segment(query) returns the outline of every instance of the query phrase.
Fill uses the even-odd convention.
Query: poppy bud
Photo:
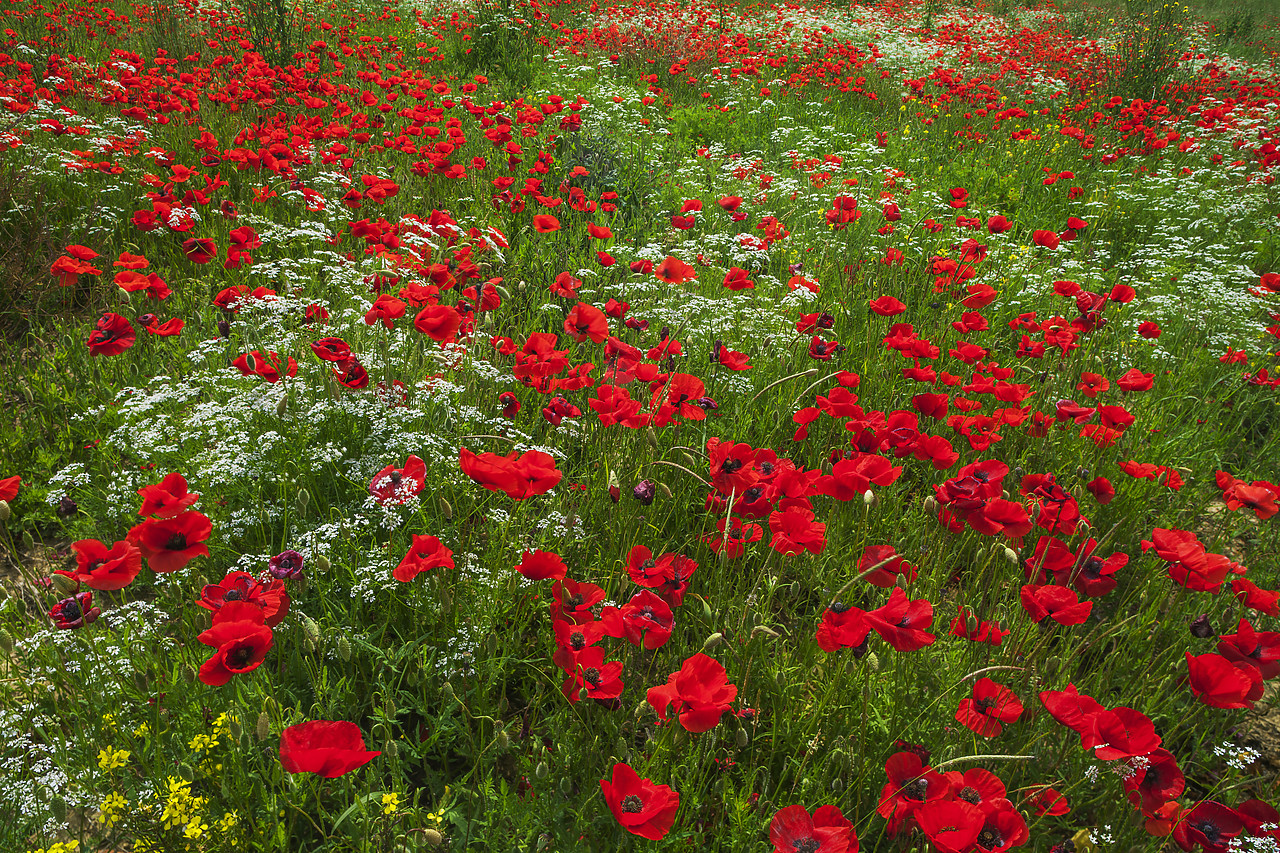
[[[422,838],[431,848],[439,848],[443,843],[443,837],[440,832],[432,828],[427,828],[422,831]]]
[[[453,508],[445,498],[439,496],[439,502],[441,506],[441,511],[447,520],[452,520],[453,516]]]
[[[616,504],[619,501],[621,492],[616,472],[610,470],[608,474],[608,491],[611,501]]]
[[[968,634],[973,635],[978,629],[979,622],[976,617],[971,612],[966,618],[966,629]]]
[[[657,450],[659,445],[658,444],[656,433],[652,427],[647,427],[645,432],[647,442],[652,449]]]
[[[501,750],[505,750],[510,744],[510,737],[504,727],[504,729],[499,730],[495,739],[495,745]]]
[[[398,756],[398,742],[394,740],[387,740],[382,747],[382,752],[394,761]]]
[[[544,760],[543,762],[539,762],[535,768],[535,778],[539,780],[545,780],[549,775],[550,769]]]
[[[67,809],[65,801],[59,797],[55,797],[49,804],[50,811],[58,822],[65,823],[66,819]]]
[[[562,794],[569,797],[572,793],[574,787],[572,781],[569,777],[565,776],[560,780],[559,787]]]
[[[923,502],[923,507],[926,513],[933,515],[937,514],[939,504],[933,495],[928,495]]]
[[[764,625],[756,625],[751,632],[751,637],[754,638],[757,636],[764,636],[770,639],[776,639],[780,636],[778,632]]]
[[[868,489],[862,495],[864,503],[867,507],[873,508],[879,506],[879,499],[872,490]]]
[[[633,497],[645,506],[651,505],[656,495],[656,485],[653,481],[647,480],[643,480],[633,488]]]
[[[307,510],[309,505],[310,497],[309,492],[305,489],[299,489],[295,501],[295,509],[298,515],[305,516]]]
[[[20,386],[24,398],[28,404],[34,404],[34,395],[29,385],[24,383]]]
[[[120,305],[126,305],[130,304],[130,293],[122,288],[117,288],[117,292],[116,294],[117,300]]]
[[[78,590],[80,585],[78,581],[65,575],[56,574],[51,577],[51,585],[58,593],[64,597],[74,595]]]
[[[315,621],[303,615],[302,622],[303,630],[309,644],[313,650],[319,645],[321,635],[319,627]]]
[[[1206,639],[1215,636],[1216,632],[1210,621],[1207,613],[1197,617],[1190,623],[1189,628],[1192,635],[1201,639]]]
[[[0,629],[0,651],[7,655],[12,653],[14,646],[14,637],[5,629]]]
[[[1019,556],[1017,552],[1007,546],[1005,546],[1003,550],[1005,558],[1015,565],[1019,564]]]
[[[450,682],[446,681],[441,689],[442,697],[445,701],[447,703],[454,701],[457,697],[454,688]]]
[[[283,418],[287,412],[288,408],[288,395],[282,395],[276,406],[276,413],[278,418]]]
[[[224,338],[228,338],[230,334],[230,322],[224,318],[217,321],[217,328],[220,335]]]
[[[229,716],[228,719],[228,730],[233,740],[239,741],[244,733],[237,717]]]
[[[672,493],[668,487],[664,483],[658,482],[657,487],[667,499],[672,499]]]
[[[337,642],[337,650],[340,658],[345,662],[350,661],[352,654],[352,648],[347,636],[341,635]]]
[[[193,770],[187,765],[179,765],[177,769],[178,776],[184,781],[192,784],[195,780],[195,775]]]
[[[865,659],[868,667],[870,668],[872,672],[879,672],[880,664],[878,657],[874,652],[871,652],[866,655]]]
[[[3,500],[0,500],[0,522],[8,521],[11,516],[11,509],[9,503]]]
[[[60,518],[69,518],[75,515],[78,511],[78,506],[76,502],[69,497],[64,496],[60,501],[57,508],[57,513]]]
[[[1054,675],[1059,671],[1061,664],[1060,659],[1056,656],[1051,656],[1045,661],[1044,668],[1044,672],[1049,675]]]
[[[498,641],[496,633],[491,633],[486,637],[485,644],[486,651],[491,657],[496,655],[499,649],[498,648]]]
[[[517,283],[517,288],[520,292],[524,292],[527,288],[527,284],[523,279]]]
[[[270,716],[265,710],[260,713],[255,726],[255,737],[260,741],[265,741],[270,735]]]
[[[838,777],[832,779],[830,786],[831,791],[838,796],[843,791],[844,787],[842,780]]]
[[[702,648],[702,652],[708,652],[722,645],[724,638],[722,633],[717,632],[710,635],[706,640]]]
[[[328,571],[330,567],[330,562],[324,555],[320,555],[314,558],[314,566],[317,571],[323,573]]]
[[[735,744],[740,749],[744,749],[750,744],[750,736],[746,729],[739,727],[735,733]]]

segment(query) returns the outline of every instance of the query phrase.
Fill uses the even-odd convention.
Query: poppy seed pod
[[[8,521],[11,516],[11,509],[9,503],[3,500],[0,500],[0,522]]]
[[[351,658],[352,654],[352,647],[347,637],[343,635],[339,637],[336,645],[339,656],[344,662],[348,662]]]
[[[255,726],[255,737],[260,741],[266,740],[270,735],[270,716],[265,710],[260,713]]]
[[[278,418],[283,418],[287,412],[288,408],[288,395],[282,395],[276,406],[276,413]]]
[[[439,848],[443,843],[444,839],[440,832],[431,828],[427,828],[422,831],[422,838],[431,848]]]
[[[750,742],[750,736],[746,729],[739,727],[735,733],[735,744],[740,749],[746,748]]]
[[[330,562],[324,555],[320,555],[314,558],[314,566],[317,571],[323,573],[328,571],[330,567]]]
[[[11,633],[4,629],[0,628],[0,651],[7,655],[12,653],[14,646],[14,639]]]
[[[441,508],[442,513],[448,521],[453,519],[453,509],[450,503],[442,496],[438,498]]]

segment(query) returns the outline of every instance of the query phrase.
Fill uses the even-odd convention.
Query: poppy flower
[[[555,216],[548,214],[535,214],[533,218],[534,229],[539,233],[551,233],[560,230],[560,222]]]
[[[694,268],[688,264],[674,257],[669,256],[653,269],[654,275],[660,280],[672,285],[685,283],[697,279]]]
[[[50,610],[48,614],[53,621],[56,628],[63,630],[74,630],[85,626],[96,620],[101,613],[100,608],[92,606],[92,592],[84,591],[75,594],[56,603]]]
[[[425,462],[415,455],[409,455],[402,469],[389,465],[383,469],[370,480],[369,492],[382,506],[405,504],[421,493],[425,487]]]
[[[734,266],[730,268],[726,273],[723,282],[723,287],[732,291],[738,291],[754,288],[754,283],[749,277],[748,271],[742,268]]]
[[[1024,709],[1016,695],[1006,687],[984,677],[973,684],[971,697],[961,700],[955,719],[976,733],[984,737],[992,737],[1000,734],[1004,724],[1016,721]]]
[[[1236,811],[1218,802],[1205,800],[1198,802],[1191,808],[1182,811],[1173,826],[1172,835],[1175,842],[1185,851],[1192,851],[1198,846],[1208,853],[1223,853],[1236,847],[1232,842],[1244,831],[1244,822]]]
[[[983,811],[978,807],[962,800],[936,800],[922,805],[914,815],[917,825],[937,853],[966,853],[977,848],[976,842],[984,824]]]
[[[610,781],[600,780],[601,789],[607,805],[619,824],[630,833],[652,840],[659,840],[665,837],[672,827],[679,805],[679,794],[668,786],[654,784],[650,779],[641,779],[631,766],[618,762],[613,768]]]
[[[1124,786],[1132,803],[1138,806],[1147,814],[1155,813],[1165,803],[1173,801],[1185,791],[1185,778],[1174,757],[1167,749],[1158,748],[1146,755],[1134,774],[1124,777]]]
[[[313,352],[321,360],[334,363],[339,363],[351,357],[352,353],[350,346],[343,339],[336,337],[326,337],[309,344]]]
[[[739,692],[737,686],[728,682],[726,670],[718,661],[700,652],[686,659],[680,670],[670,675],[666,684],[647,690],[647,700],[663,721],[667,721],[670,713],[677,715],[682,726],[691,733],[705,732],[717,725],[722,715],[730,709],[730,705]]]
[[[906,563],[902,556],[897,554],[893,545],[875,545],[866,547],[857,564],[858,575],[874,586],[885,588],[893,587],[901,575],[908,584],[915,579],[919,567]]]
[[[255,604],[243,601],[233,601],[226,604],[215,612],[212,627],[198,636],[199,642],[215,647],[218,651],[199,668],[199,679],[209,686],[224,686],[234,675],[251,671],[261,665],[273,643],[272,629],[265,625],[265,612]]]
[[[282,366],[286,376],[292,377],[296,375],[298,368],[296,361],[291,357],[283,360],[279,354],[273,351],[265,353],[256,350],[240,355],[231,363],[244,376],[257,375],[269,383],[273,384],[280,381],[282,377],[281,372]]]
[[[769,832],[770,840],[775,846],[774,853],[795,853],[800,850],[809,853],[857,853],[859,845],[852,823],[846,819],[839,808],[833,805],[822,805],[811,814],[801,805],[793,805],[778,810],[772,819]]]
[[[20,476],[15,475],[6,478],[0,479],[0,500],[7,502],[12,502],[16,497],[18,493],[22,482]]]
[[[581,693],[603,705],[614,706],[625,687],[620,677],[624,665],[619,661],[606,662],[603,649],[591,645],[572,656],[572,663],[561,689],[562,693],[573,705],[583,698]]]
[[[1053,231],[1040,229],[1033,232],[1032,239],[1035,244],[1051,250],[1057,249],[1060,244],[1059,235]]]
[[[578,624],[584,624],[596,621],[590,609],[605,599],[605,593],[603,589],[593,584],[565,578],[555,582],[552,587],[552,599],[550,607],[550,614],[553,621],[566,621]]]
[[[555,460],[548,454],[538,451],[529,451],[523,454],[511,453],[505,456],[489,453],[475,454],[465,448],[460,448],[459,463],[462,471],[474,481],[492,491],[502,491],[514,500],[522,500],[548,492],[559,483],[563,475],[555,466]]]
[[[823,613],[815,638],[819,646],[824,652],[831,653],[843,648],[852,648],[856,657],[865,651],[868,637],[871,632],[871,623],[867,620],[865,611],[840,602],[833,602]]]
[[[1081,736],[1081,749],[1090,749],[1104,742],[1093,728],[1093,719],[1107,709],[1092,697],[1079,693],[1074,684],[1069,684],[1064,691],[1044,691],[1039,694],[1039,698],[1046,709],[1058,723],[1075,731]]]
[[[1026,611],[1036,623],[1042,623],[1048,618],[1061,625],[1070,626],[1082,624],[1087,620],[1092,610],[1093,601],[1080,602],[1076,593],[1068,588],[1054,585],[1029,585],[1022,586],[1020,595],[1023,606]]]
[[[452,551],[443,545],[440,539],[434,536],[425,536],[414,534],[410,548],[392,574],[397,581],[408,582],[418,575],[433,568],[455,568]]]
[[[952,784],[946,777],[924,764],[925,759],[913,751],[900,751],[891,756],[885,763],[885,770],[888,781],[882,789],[876,813],[888,820],[887,833],[892,837],[896,835],[906,822],[916,817],[924,805],[946,799],[953,793]]]
[[[184,567],[197,556],[206,556],[210,553],[204,543],[212,533],[212,524],[208,517],[197,511],[189,510],[167,519],[149,518],[130,530],[127,539],[139,548],[152,570],[158,573],[166,573],[176,571]]]
[[[216,245],[213,240],[206,238],[190,238],[182,242],[182,249],[190,261],[199,264],[206,264],[213,260],[219,253]]]
[[[609,327],[606,315],[599,309],[591,305],[579,302],[566,316],[563,326],[565,331],[574,341],[581,343],[589,339],[594,343],[604,343],[609,336]]]
[[[406,312],[407,306],[405,302],[389,294],[384,293],[379,295],[366,314],[364,320],[367,325],[373,325],[381,321],[386,329],[394,329],[394,320],[404,317]]]
[[[822,553],[826,546],[825,531],[826,527],[825,523],[814,521],[815,514],[812,510],[802,506],[792,506],[783,511],[776,511],[769,514],[769,526],[772,536],[770,547],[781,554],[790,556],[808,551],[815,555]]]
[[[438,304],[425,306],[416,316],[414,322],[415,328],[433,340],[442,343],[453,342],[462,324],[462,318],[458,311],[452,306]]]
[[[1130,392],[1150,390],[1153,386],[1154,374],[1144,374],[1136,368],[1131,368],[1118,378],[1116,383],[1123,391]]]
[[[1254,702],[1262,696],[1262,676],[1258,668],[1247,663],[1233,661],[1222,655],[1213,653],[1196,656],[1184,651],[1187,663],[1189,683],[1193,692],[1202,703],[1211,707],[1232,709],[1253,707]]]
[[[144,499],[138,511],[139,516],[164,519],[173,517],[193,506],[200,497],[198,493],[189,493],[186,479],[179,472],[173,472],[163,478],[159,484],[146,486],[136,492]]]
[[[281,622],[287,614],[290,606],[290,600],[282,580],[271,579],[264,582],[246,572],[231,570],[219,584],[205,584],[196,605],[215,612],[231,602],[244,601],[259,607],[263,611],[265,625],[273,628]]]
[[[284,769],[290,773],[311,772],[326,778],[335,778],[365,765],[380,755],[381,751],[367,752],[359,727],[352,722],[316,720],[287,727],[281,734],[279,753]]]
[[[606,606],[601,613],[600,621],[608,637],[624,637],[633,645],[652,650],[661,647],[670,637],[673,625],[673,617],[670,605],[647,588],[632,596],[628,603],[621,608]]]
[[[899,652],[915,651],[934,643],[935,636],[927,632],[933,621],[933,604],[926,599],[909,600],[901,587],[895,586],[891,592],[888,602],[879,608],[867,612],[867,618],[874,630],[890,645]]]
[[[1037,816],[1060,816],[1070,813],[1071,809],[1067,797],[1048,785],[1030,792],[1025,802]]]
[[[1121,706],[1106,710],[1100,710],[1087,718],[1090,731],[1096,741],[1095,754],[1097,758],[1108,761],[1148,755],[1160,746],[1162,739],[1155,731],[1154,724],[1149,717],[1134,709]]]
[[[514,568],[523,576],[531,580],[563,579],[567,572],[567,567],[561,557],[557,553],[539,550],[534,552],[523,551],[521,562]]]
[[[134,345],[136,338],[136,333],[131,323],[121,315],[109,312],[101,316],[86,343],[91,355],[96,356],[110,356],[118,354]]]
[[[899,300],[889,295],[884,295],[876,299],[870,300],[870,307],[873,312],[880,316],[893,316],[902,313],[906,311],[907,306]]]
[[[129,585],[141,570],[142,552],[128,541],[117,541],[109,548],[102,542],[92,539],[75,541],[71,547],[76,556],[77,566],[75,572],[58,572],[72,577],[94,590],[119,590]]]

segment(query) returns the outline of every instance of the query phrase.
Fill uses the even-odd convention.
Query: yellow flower
[[[101,803],[98,821],[109,828],[120,821],[122,812],[127,804],[122,795],[117,792],[113,792]]]
[[[397,810],[399,802],[399,797],[397,793],[387,793],[382,796],[383,815],[394,815]]]
[[[220,742],[214,736],[203,734],[198,734],[192,738],[188,745],[189,749],[196,751],[208,751],[217,746]]]
[[[115,750],[108,747],[99,751],[98,756],[98,766],[104,771],[109,772],[116,769],[125,767],[131,754],[128,750]]]
[[[196,839],[201,837],[209,828],[207,824],[202,824],[197,816],[187,823],[184,829],[184,834],[187,839]]]

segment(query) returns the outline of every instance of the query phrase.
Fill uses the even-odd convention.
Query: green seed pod
[[[238,717],[232,716],[228,716],[228,730],[231,738],[237,741],[241,739],[243,733],[243,729],[239,721]]]
[[[844,790],[844,782],[838,777],[832,779],[830,786],[831,791],[835,794],[838,795]]]
[[[320,629],[317,623],[309,617],[304,616],[302,619],[302,625],[304,633],[309,644],[313,650],[318,647],[321,637]]]
[[[750,736],[746,729],[739,727],[735,733],[735,744],[740,749],[744,749],[750,744]]]
[[[874,652],[869,652],[865,658],[866,664],[872,672],[879,672],[880,668],[880,663],[878,657]]]
[[[394,740],[389,740],[383,744],[382,751],[389,759],[394,760],[398,759],[398,742]]]
[[[191,783],[195,781],[195,774],[191,767],[181,763],[177,768],[177,773],[180,778],[186,782]]]
[[[0,628],[0,651],[7,655],[12,654],[15,644],[13,636],[8,630]]]
[[[645,434],[647,442],[652,450],[657,450],[659,446],[656,434],[652,426],[646,428]]]
[[[295,510],[300,516],[305,516],[309,506],[310,500],[310,496],[309,491],[304,488],[300,488],[297,493],[295,501]]]
[[[438,499],[443,514],[447,520],[452,520],[453,516],[453,509],[449,502],[441,495]]]
[[[330,568],[330,562],[327,557],[323,555],[318,555],[313,562],[314,568],[321,573],[327,573]]]
[[[543,762],[539,762],[535,769],[535,777],[539,780],[544,780],[549,776],[550,770],[545,761]]]
[[[724,641],[723,633],[715,632],[708,636],[704,643],[702,648],[703,652],[708,652],[722,645]]]
[[[259,714],[255,728],[255,736],[260,741],[265,741],[270,735],[271,722],[269,713],[264,710]]]
[[[284,417],[288,410],[288,393],[282,395],[276,406],[276,411],[277,417],[282,418]]]
[[[51,585],[58,593],[64,596],[70,596],[75,594],[79,587],[79,583],[75,580],[65,575],[57,574],[51,575]]]
[[[573,789],[573,784],[571,779],[567,775],[560,780],[559,787],[562,794],[566,796],[571,796]]]
[[[55,797],[50,803],[50,811],[57,820],[61,823],[65,823],[67,816],[67,807],[65,801],[59,797]]]
[[[422,838],[431,848],[439,848],[443,843],[444,839],[440,832],[432,828],[427,828],[422,831]]]
[[[11,516],[11,509],[9,503],[4,500],[0,500],[0,522],[7,522]]]
[[[340,635],[337,644],[337,649],[339,657],[345,662],[351,661],[352,653],[352,648],[349,639],[344,635]]]
[[[508,748],[510,744],[510,737],[505,728],[499,730],[495,738],[495,744],[500,750],[504,750]]]

